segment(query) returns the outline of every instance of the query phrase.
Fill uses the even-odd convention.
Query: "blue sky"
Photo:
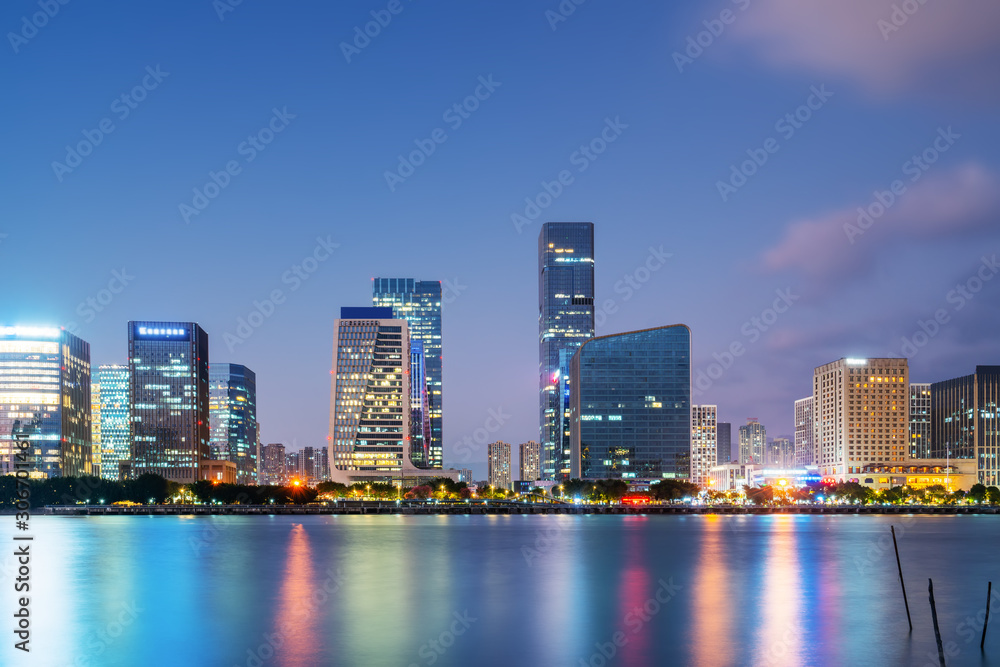
[[[440,279],[451,297],[444,311],[445,461],[484,473],[482,440],[491,410],[504,416],[502,426],[487,435],[516,443],[537,437],[537,232],[544,220],[595,221],[598,302],[614,301],[599,335],[678,322],[693,328],[695,370],[717,375],[696,400],[719,404],[720,418],[739,424],[758,416],[773,436],[792,432],[792,401],[809,393],[813,367],[843,356],[895,356],[936,312],[943,323],[908,354],[914,382],[968,374],[976,363],[998,363],[998,281],[990,259],[1000,250],[998,184],[1000,67],[997,6],[973,1],[918,5],[895,17],[889,0],[745,0],[703,3],[585,2],[558,20],[559,2],[308,2],[275,4],[249,0],[222,12],[222,1],[50,4],[17,0],[0,7],[4,153],[0,249],[8,287],[0,298],[3,321],[72,325],[92,346],[92,361],[125,363],[129,319],[196,320],[209,332],[212,361],[244,363],[257,372],[262,440],[299,447],[326,443],[333,319],[342,305],[368,305],[374,276]],[[238,324],[279,289],[282,300],[246,340],[234,341]],[[435,148],[404,180],[388,185],[385,173],[428,140]],[[895,183],[899,194],[866,229],[857,228],[858,206],[877,212]],[[348,55],[343,46],[377,17],[387,24]],[[610,123],[618,128],[600,155],[578,153]],[[573,180],[550,202],[537,196],[566,169]],[[511,215],[525,213],[527,198],[548,205],[518,230]],[[736,342],[745,350],[724,372],[710,365]],[[651,248],[671,255],[660,269],[643,272]],[[770,320],[779,290],[791,305]],[[911,158],[928,150],[935,162],[915,168]],[[474,106],[456,127],[454,104]],[[730,182],[732,165],[753,175]],[[84,157],[66,156],[83,141]]]

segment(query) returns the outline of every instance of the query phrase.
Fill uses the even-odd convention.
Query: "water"
[[[1000,665],[1000,592],[996,592],[985,656],[979,650],[981,624],[974,617],[985,609],[987,580],[1000,585],[1000,518],[965,516],[705,516],[628,517],[610,516],[343,517],[33,517],[32,609],[33,631],[30,657],[15,651],[9,629],[0,648],[0,664],[121,666],[158,665],[254,666],[567,665],[938,665],[926,585],[932,576],[949,665]],[[888,530],[896,524],[915,629],[909,636]],[[4,618],[13,614],[12,559],[0,557]]]

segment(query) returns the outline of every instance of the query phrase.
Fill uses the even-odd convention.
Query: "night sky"
[[[514,443],[538,438],[537,234],[544,220],[595,222],[599,335],[683,322],[693,331],[694,371],[715,374],[696,401],[719,404],[719,418],[737,425],[758,416],[772,436],[792,433],[793,400],[810,394],[812,368],[844,356],[909,356],[912,381],[933,381],[971,373],[977,363],[998,363],[1000,192],[1000,4],[973,0],[907,5],[914,13],[893,15],[893,0],[756,0],[662,3],[636,2],[309,2],[71,2],[44,18],[37,2],[13,0],[1,5],[3,140],[0,255],[6,278],[0,308],[5,324],[63,324],[91,343],[92,363],[126,363],[128,319],[197,321],[210,333],[211,360],[246,364],[257,373],[262,440],[295,448],[326,445],[333,322],[341,306],[370,306],[372,277],[410,277],[444,282],[444,463],[485,473],[484,435]],[[416,150],[415,167],[399,162]]]

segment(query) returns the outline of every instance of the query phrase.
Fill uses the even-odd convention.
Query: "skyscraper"
[[[99,475],[103,478],[111,480],[119,480],[119,463],[128,461],[130,457],[129,402],[129,372],[127,366],[117,365],[100,365],[92,375],[93,448],[100,451],[100,466]]]
[[[0,326],[0,474],[11,474],[26,469],[32,478],[93,475],[90,345],[67,331],[52,327]],[[14,443],[26,441],[31,445],[23,450]]]
[[[217,458],[232,462],[236,465],[237,484],[258,484],[258,450],[259,432],[256,413],[256,374],[244,365],[223,363],[211,365],[209,374],[210,384],[209,398],[210,444],[213,452],[224,452],[224,455],[212,454]]]
[[[807,466],[814,465],[815,459],[813,412],[814,401],[813,396],[796,400],[794,404],[794,417],[795,431],[794,436],[795,462],[796,466]]]
[[[286,463],[285,448],[283,444],[279,443],[272,443],[263,446],[261,454],[261,473],[259,476],[261,485],[281,485],[285,484],[287,480],[286,473]]]
[[[133,321],[128,323],[130,407],[131,475],[135,478],[145,473],[153,473],[180,483],[191,483],[201,479],[202,460],[210,460],[209,434],[209,363],[208,334],[194,322],[171,322]]]
[[[543,479],[564,479],[569,476],[571,456],[569,414],[569,363],[578,348],[595,335],[594,280],[594,224],[587,222],[548,222],[543,225],[538,240],[539,301],[539,343],[540,441],[543,453],[542,474]]]
[[[910,446],[909,457],[917,459],[926,459],[932,457],[931,430],[931,412],[932,404],[931,383],[910,383],[910,418],[909,441]]]
[[[411,338],[410,371],[410,393],[411,423],[410,458],[414,465],[421,468],[429,468],[431,435],[432,431],[431,418],[429,406],[429,395],[426,377],[425,352],[423,342]]]
[[[541,479],[541,448],[540,444],[534,441],[519,444],[519,480],[524,481],[536,481]]]
[[[931,451],[934,459],[971,459],[975,461],[979,483],[989,486],[1000,485],[1000,392],[1000,366],[976,366],[974,374],[931,384]]]
[[[794,443],[788,438],[780,437],[776,437],[768,444],[765,464],[780,468],[791,468],[795,466],[795,456]]]
[[[728,463],[732,461],[732,450],[731,427],[731,423],[717,422],[717,460],[718,464]]]
[[[507,490],[512,489],[511,470],[511,444],[499,441],[488,444],[487,449],[488,458],[487,463],[489,484],[495,488]]]
[[[711,469],[717,465],[718,458],[717,405],[692,405],[691,412],[691,480],[694,484],[704,485],[708,484]]]
[[[373,305],[377,307],[388,307],[392,309],[396,318],[407,321],[411,341],[419,341],[422,345],[429,409],[430,440],[428,444],[428,460],[421,465],[431,468],[443,468],[443,398],[442,357],[442,319],[441,314],[442,294],[440,281],[419,281],[412,279],[376,278],[373,282]]]
[[[687,325],[674,325],[595,338],[587,341],[579,348],[570,365],[571,477],[586,479],[620,479],[639,482],[674,478],[689,479],[691,474],[691,336]]]
[[[746,424],[739,427],[739,464],[756,464],[761,465],[765,464],[766,428],[755,418],[749,418]]]

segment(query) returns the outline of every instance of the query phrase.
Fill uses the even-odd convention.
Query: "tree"
[[[1000,488],[993,486],[988,486],[986,492],[986,498],[987,502],[991,505],[995,505],[1000,504]]]
[[[769,486],[757,487],[743,486],[748,500],[754,504],[763,505],[773,502],[774,496],[773,489]]]
[[[657,500],[665,500],[672,501],[679,500],[685,497],[691,497],[697,495],[700,490],[699,486],[684,480],[665,479],[650,485],[650,490],[651,496]]]
[[[967,498],[975,502],[980,503],[984,502],[986,500],[987,492],[987,487],[981,483],[977,483],[972,486],[967,494]]]

